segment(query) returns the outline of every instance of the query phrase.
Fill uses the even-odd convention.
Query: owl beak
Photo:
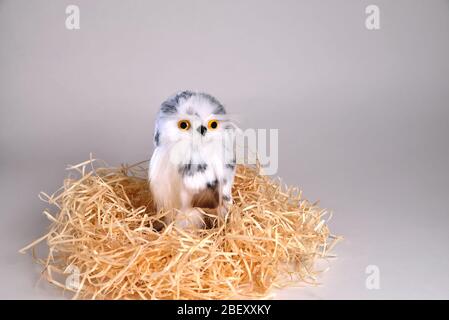
[[[207,131],[207,128],[205,126],[201,125],[201,126],[197,128],[197,130],[203,137]]]

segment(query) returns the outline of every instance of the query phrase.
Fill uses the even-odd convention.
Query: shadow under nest
[[[52,212],[45,209],[44,213],[51,222],[48,233],[21,250],[23,253],[31,248],[37,262],[43,266],[43,276],[51,283],[71,292],[72,298],[113,299],[208,299],[267,298],[272,289],[300,283],[317,283],[316,261],[333,257],[329,252],[340,238],[331,234],[327,225],[328,212],[319,208],[316,204],[303,199],[301,191],[297,188],[282,187],[281,183],[261,174],[259,167],[238,165],[233,188],[233,204],[229,211],[226,223],[217,221],[214,210],[204,209],[208,223],[208,228],[183,230],[161,222],[165,213],[158,213],[154,210],[144,164],[114,168],[108,166],[94,167],[94,159],[69,168],[72,174],[64,181],[63,187],[51,196],[41,192],[41,198],[57,209]],[[36,246],[45,240],[49,253],[43,258],[37,257]]]

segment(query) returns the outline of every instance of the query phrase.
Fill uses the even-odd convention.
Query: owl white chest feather
[[[198,149],[194,148],[189,148],[188,144],[181,144],[175,146],[161,146],[156,148],[151,159],[150,174],[149,174],[152,187],[152,191],[159,206],[167,209],[172,208],[182,209],[181,197],[183,193],[187,193],[193,196],[207,189],[209,185],[226,179],[225,165],[221,156],[221,152],[219,147],[213,144],[207,144]],[[200,172],[194,172],[183,175],[179,168],[179,163],[174,161],[170,157],[177,157],[172,154],[183,155],[179,162],[184,166],[202,166]],[[229,179],[232,179],[233,173],[232,171],[227,174]],[[183,150],[174,151],[173,149],[184,147]]]

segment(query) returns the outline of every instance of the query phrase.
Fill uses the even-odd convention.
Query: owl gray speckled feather
[[[218,211],[223,217],[232,203],[231,191],[235,173],[234,132],[234,127],[227,115],[225,109],[221,103],[209,94],[189,91],[181,91],[162,103],[156,120],[154,137],[155,149],[150,162],[149,174],[150,188],[158,210],[167,210],[174,209],[166,217],[167,224],[173,221],[179,227],[201,227],[204,223],[202,212],[194,207],[213,208],[218,207]]]

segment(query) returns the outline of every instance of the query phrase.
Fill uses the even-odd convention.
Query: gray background
[[[0,243],[0,298],[61,298],[61,292],[42,282],[35,284],[40,274],[28,255],[19,255],[17,250],[45,232],[48,222],[40,213],[45,205],[36,198],[39,191],[53,192],[66,176],[65,166],[87,160],[90,152],[114,165],[148,159],[152,151],[153,120],[160,102],[175,91],[182,89],[200,89],[216,95],[231,112],[241,115],[244,127],[279,128],[279,175],[286,183],[300,186],[308,199],[321,201],[322,206],[333,210],[332,231],[347,238],[335,249],[340,258],[331,262],[332,269],[322,277],[323,287],[290,288],[279,292],[277,298],[308,299],[449,298],[448,170],[449,156],[449,1],[386,1],[376,0],[333,1],[261,0],[225,1],[32,1],[2,0],[0,4]],[[376,3],[381,9],[381,30],[369,32],[365,27],[365,6]],[[81,30],[70,31],[65,28],[65,6],[76,3],[81,9]],[[366,290],[365,267],[376,264],[380,270],[380,290]]]

